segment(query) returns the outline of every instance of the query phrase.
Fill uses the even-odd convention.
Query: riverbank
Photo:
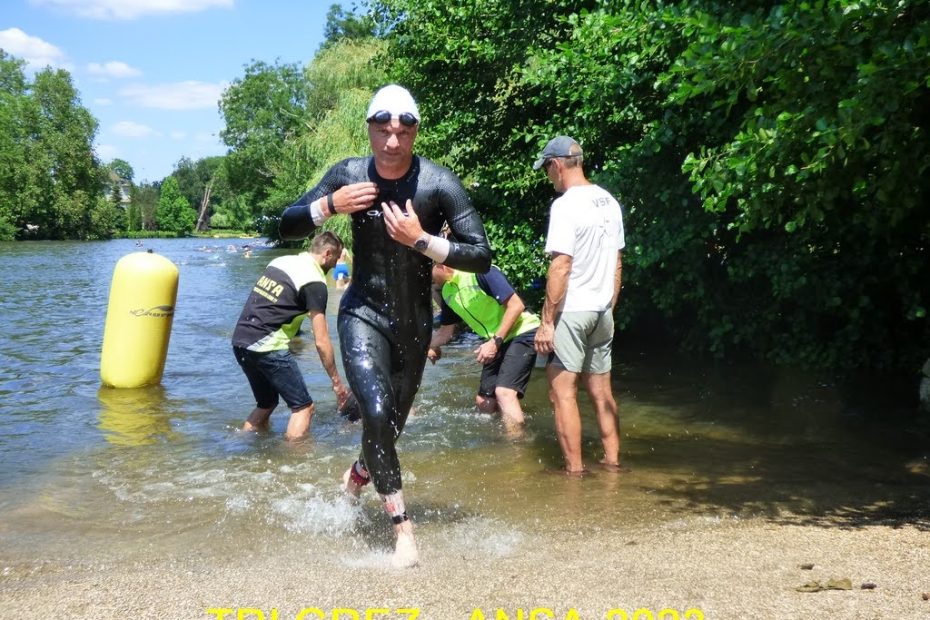
[[[774,524],[770,519],[724,519],[690,517],[657,526],[615,530],[581,519],[573,532],[525,533],[517,545],[502,554],[488,554],[479,542],[469,552],[444,553],[450,549],[427,525],[420,534],[422,566],[401,572],[387,567],[387,535],[360,559],[356,548],[319,555],[297,544],[261,553],[245,542],[242,553],[219,558],[196,550],[185,556],[125,562],[115,561],[37,559],[33,563],[2,567],[0,597],[7,617],[207,619],[211,618],[286,619],[303,618],[365,618],[366,610],[385,610],[367,617],[388,619],[413,617],[397,609],[418,609],[422,619],[519,618],[631,618],[642,609],[638,618],[774,619],[835,617],[843,620],[930,617],[930,576],[930,535],[915,525],[850,528]],[[831,579],[833,587],[848,579],[851,589],[798,590],[813,581],[825,586]]]

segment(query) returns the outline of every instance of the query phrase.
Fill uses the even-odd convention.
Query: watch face
[[[428,240],[423,239],[419,239],[415,242],[414,246],[416,250],[421,251],[426,250],[429,244]]]

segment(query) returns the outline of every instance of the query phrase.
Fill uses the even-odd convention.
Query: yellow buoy
[[[102,346],[100,372],[103,383],[111,387],[132,388],[159,383],[164,369],[177,296],[178,268],[165,257],[149,252],[136,252],[122,257],[115,266],[111,286]]]

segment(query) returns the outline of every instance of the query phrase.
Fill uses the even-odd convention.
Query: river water
[[[339,477],[358,452],[360,427],[340,420],[310,337],[294,343],[318,409],[308,440],[292,445],[281,440],[287,417],[280,408],[272,417],[272,431],[262,436],[236,431],[253,405],[249,388],[231,354],[229,339],[244,300],[267,262],[282,252],[253,239],[184,239],[92,242],[29,242],[0,244],[0,311],[5,327],[0,386],[0,571],[44,563],[99,562],[178,555],[219,556],[249,547],[267,552],[294,542],[360,565],[386,562],[391,536],[372,493],[359,507],[346,504],[339,493]],[[635,524],[667,524],[688,516],[764,517],[781,522],[807,522],[859,526],[872,523],[927,522],[928,449],[911,419],[910,406],[884,385],[842,386],[807,373],[756,366],[725,367],[625,346],[620,336],[613,377],[621,414],[622,458],[631,471],[620,476],[603,473],[578,481],[544,473],[561,465],[542,369],[535,370],[524,405],[529,420],[524,437],[507,438],[497,421],[475,413],[472,399],[479,375],[467,338],[446,348],[441,363],[427,368],[414,413],[399,444],[409,511],[426,539],[464,556],[494,557],[518,553],[526,534],[568,528],[620,529]],[[121,256],[149,248],[173,261],[180,269],[178,297],[165,373],[160,386],[131,390],[101,388],[99,373],[100,349],[112,269]],[[589,406],[585,406],[585,460],[596,461],[599,441]],[[333,335],[340,293],[331,287],[329,323]],[[252,257],[244,257],[244,245],[253,245]]]

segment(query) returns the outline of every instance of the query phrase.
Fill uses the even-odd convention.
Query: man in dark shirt
[[[480,337],[485,340],[475,351],[477,361],[483,365],[476,403],[480,411],[487,413],[499,411],[506,429],[510,435],[518,433],[525,420],[520,401],[526,390],[536,359],[534,340],[540,322],[538,316],[526,310],[523,302],[503,273],[493,265],[487,274],[480,275],[458,271],[437,263],[433,269],[433,283],[441,287],[441,307],[440,327],[434,332],[428,353],[429,360],[434,363],[441,357],[441,347],[452,338],[456,324],[463,321]]]
[[[345,159],[333,166],[316,186],[283,212],[279,229],[283,239],[298,239],[306,236],[334,213],[351,214],[354,253],[353,282],[341,300],[338,323],[345,375],[360,406],[363,425],[361,455],[344,476],[345,491],[355,496],[371,480],[393,525],[397,539],[392,561],[395,566],[415,566],[418,554],[402,491],[400,465],[395,444],[402,431],[422,378],[432,323],[430,288],[432,260],[473,272],[486,272],[490,267],[491,253],[484,228],[460,181],[451,171],[412,152],[421,117],[410,92],[394,84],[380,89],[371,100],[366,117],[372,156]],[[438,236],[444,223],[448,223],[455,240]]]
[[[310,316],[315,343],[321,361],[332,382],[339,408],[344,406],[349,394],[338,374],[325,316],[328,294],[325,275],[335,264],[343,248],[341,240],[332,232],[323,232],[313,239],[309,251],[277,258],[270,263],[253,288],[238,320],[232,338],[234,354],[249,382],[257,404],[243,425],[243,430],[267,429],[270,416],[281,396],[292,411],[285,437],[296,440],[306,434],[314,413],[314,405],[296,361],[289,352],[289,342],[297,332],[305,316]]]

